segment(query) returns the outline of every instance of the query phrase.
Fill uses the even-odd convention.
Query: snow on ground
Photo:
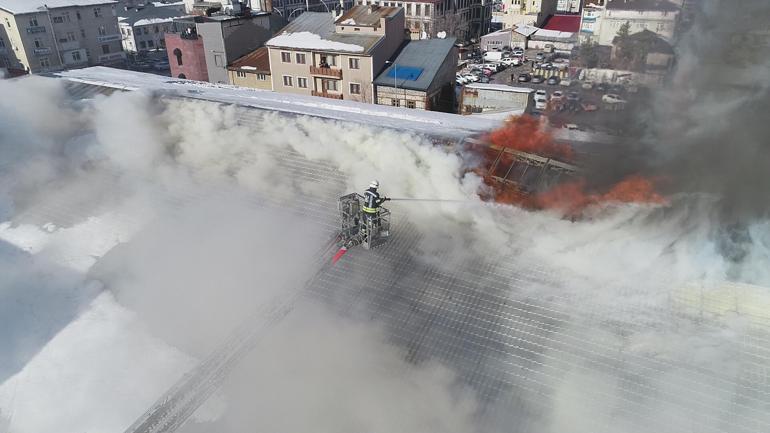
[[[0,407],[12,433],[120,432],[146,410],[148,402],[158,397],[195,364],[194,360],[149,334],[133,313],[120,306],[107,291],[95,299],[85,313],[62,330],[19,372],[0,386]]]

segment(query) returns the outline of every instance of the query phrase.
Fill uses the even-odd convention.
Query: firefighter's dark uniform
[[[376,188],[370,186],[364,193],[364,201],[362,206],[362,210],[365,217],[369,219],[372,219],[376,217],[378,213],[378,208],[388,199],[384,198],[381,198]]]

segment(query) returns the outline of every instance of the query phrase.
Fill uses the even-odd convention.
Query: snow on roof
[[[126,90],[144,90],[156,92],[161,95],[174,96],[220,102],[261,109],[374,125],[382,127],[450,137],[462,137],[472,134],[491,130],[499,126],[499,122],[493,120],[471,119],[467,116],[437,112],[418,110],[406,110],[402,108],[350,101],[282,93],[188,80],[182,80],[151,74],[104,67],[90,67],[59,72],[54,74],[70,81]]]
[[[365,52],[364,47],[357,45],[338,42],[324,39],[319,35],[305,31],[306,32],[288,33],[281,34],[269,40],[266,45],[281,47],[320,50],[355,52]]]
[[[568,39],[572,37],[574,33],[543,29],[538,29],[533,35],[537,37],[547,38],[564,39]]]
[[[528,37],[530,36],[539,30],[540,29],[536,27],[531,25],[519,25],[514,28],[515,33],[521,34]]]
[[[180,1],[176,2],[171,2],[167,3],[159,2],[152,2],[153,7],[160,7],[179,6],[183,6],[185,5],[184,1]]]
[[[493,84],[475,83],[465,85],[465,88],[483,90],[492,90],[509,92],[522,93],[531,93],[535,90],[530,88],[517,87],[500,84]]]
[[[139,26],[146,25],[162,23],[168,23],[173,21],[173,18],[151,18],[149,19],[143,19],[139,20],[134,23],[135,26]]]
[[[40,12],[44,11],[46,6],[49,9],[84,6],[111,5],[119,3],[114,0],[0,0],[0,8],[14,14],[19,14]]]

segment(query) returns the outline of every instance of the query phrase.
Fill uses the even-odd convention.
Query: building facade
[[[628,22],[631,34],[649,30],[669,41],[673,41],[679,22],[679,17],[681,10],[679,4],[666,0],[611,0],[595,1],[586,4],[582,15],[581,26],[581,42],[595,42],[601,45],[611,45],[621,27]]]
[[[24,2],[0,0],[0,23],[4,27],[0,37],[0,64],[10,69],[23,70],[34,73],[121,62],[125,60],[117,20],[116,2],[107,0],[31,0]]]
[[[233,85],[263,90],[272,90],[272,83],[269,59],[269,53],[267,47],[261,47],[256,50],[236,60],[228,66],[229,82]]]
[[[122,39],[122,45],[125,52],[132,53],[159,49],[166,50],[164,35],[172,29],[173,19],[185,16],[184,8],[175,5],[154,7],[151,3],[139,9],[132,9],[120,11],[118,21]]]
[[[345,99],[372,103],[375,99],[373,82],[374,78],[403,43],[404,39],[404,12],[402,8],[358,5],[335,20],[331,14],[308,12],[304,13],[294,20],[272,39],[265,44],[268,49],[273,91],[318,96],[336,99]]]
[[[412,41],[408,43],[393,62],[375,79],[376,103],[380,105],[386,105],[434,111],[453,112],[455,105],[455,77],[458,61],[458,49],[453,38]]]
[[[556,14],[557,8],[558,0],[503,0],[501,11],[497,12],[497,20],[502,23],[503,28],[510,28],[521,25],[528,25],[540,27],[550,15]]]
[[[483,35],[490,31],[492,11],[492,2],[488,0],[430,0],[408,1],[357,0],[358,5],[374,5],[396,7],[402,7],[405,12],[405,25],[409,32],[411,40],[434,38],[443,32],[446,37],[454,37],[461,41],[477,40]]]
[[[173,26],[173,30],[165,35],[166,48],[172,77],[200,81],[209,81],[207,65],[203,39],[198,36],[194,21],[191,19],[174,20]]]

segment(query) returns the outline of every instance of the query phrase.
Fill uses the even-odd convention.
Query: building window
[[[180,73],[178,76],[178,78],[182,79],[186,79],[186,75],[184,73]]]
[[[284,86],[288,87],[292,87],[293,85],[293,80],[291,76],[288,76],[284,75],[283,78],[283,82]]]
[[[6,23],[6,26],[9,28],[11,28],[11,25],[9,20],[8,19],[8,18],[5,19]]]
[[[406,104],[407,108],[413,109],[416,108],[416,104],[415,101],[410,101],[412,100],[408,101],[407,102]]]
[[[398,99],[391,99],[391,105],[395,107],[400,107],[400,100]]]
[[[42,68],[46,68],[50,67],[50,63],[49,58],[45,57],[44,57],[40,59],[40,65]]]
[[[415,7],[415,14],[416,16],[420,16],[422,13],[421,6],[423,5],[419,4],[416,4]]]
[[[297,87],[302,88],[307,88],[307,79],[303,77],[297,77]]]
[[[76,62],[81,60],[81,55],[79,51],[73,51],[72,53],[72,57],[73,61],[77,61]]]
[[[53,23],[62,23],[64,22],[64,18],[60,16],[56,16],[52,18]]]
[[[128,36],[132,36],[132,31],[129,27],[129,29],[127,29],[127,34]]]
[[[76,11],[76,18],[79,20],[83,19],[81,17],[81,15],[79,11]]]
[[[106,26],[102,25],[101,24],[98,28],[98,34],[101,36],[105,36],[107,33]]]
[[[242,78],[246,78],[246,74],[245,72],[237,71],[236,73],[237,77]]]
[[[147,40],[148,47],[153,48],[154,46],[154,42],[153,40],[149,40],[148,42]]]
[[[323,89],[326,91],[338,91],[338,81],[336,80],[324,80],[323,83]]]
[[[146,49],[146,41],[141,41],[139,42],[140,48],[145,49]]]
[[[0,40],[0,48],[6,48],[4,47],[6,46],[4,41],[1,37]]]
[[[361,87],[360,84],[356,83],[350,83],[350,94],[356,95],[360,95],[361,91]]]
[[[121,28],[120,31],[121,29],[121,34],[125,36],[126,34],[125,28]]]
[[[287,52],[281,52],[281,59],[283,63],[291,63],[291,53]]]
[[[156,26],[154,26],[154,33],[159,33],[159,28],[156,24]]]
[[[349,68],[352,69],[359,69],[359,59],[357,58],[349,58]]]
[[[43,47],[42,43],[40,39],[34,39],[34,42],[35,48],[41,48]]]
[[[103,54],[109,54],[110,52],[110,46],[108,44],[104,44],[100,47],[102,47],[102,50]]]
[[[72,42],[76,40],[76,36],[74,32],[68,32],[67,35],[67,40],[70,42]]]
[[[38,22],[36,18],[31,18],[29,21],[29,26],[32,27],[36,27],[38,26]]]
[[[102,16],[101,9],[102,8],[97,7],[93,9],[94,17],[96,17],[98,18]]]
[[[181,50],[179,48],[175,48],[173,51],[173,54],[176,58],[178,66],[182,66],[183,65],[182,54]]]
[[[224,64],[223,58],[221,54],[215,54],[214,57],[215,66],[221,67],[225,65]]]
[[[306,64],[306,55],[303,53],[297,53],[296,56],[296,63],[299,64]]]

